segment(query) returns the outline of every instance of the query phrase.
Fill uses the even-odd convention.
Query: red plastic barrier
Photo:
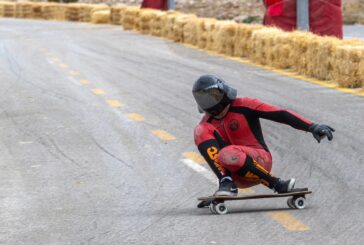
[[[319,35],[324,35],[335,36],[339,38],[343,37],[342,23],[341,0],[309,0],[310,30],[312,32]],[[263,0],[267,8],[264,20],[264,24],[270,26],[276,26],[287,31],[291,31],[296,29],[296,0]]]
[[[167,0],[143,0],[141,7],[144,8],[150,8],[162,10],[167,10],[168,6],[167,5]]]

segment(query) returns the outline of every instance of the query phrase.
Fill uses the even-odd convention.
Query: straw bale
[[[157,15],[160,11],[151,9],[142,9],[141,11],[140,18],[139,29],[142,33],[147,34],[151,34],[152,30],[152,26],[153,22]]]
[[[197,30],[197,46],[202,49],[206,48],[207,49],[211,50],[213,45],[213,36],[215,27],[215,23],[218,21],[216,19],[208,18],[200,18],[198,19]]]
[[[43,18],[42,11],[42,6],[44,6],[44,3],[37,2],[33,2],[32,5],[32,18],[38,19],[42,19]]]
[[[133,7],[128,7],[123,14],[122,25],[126,31],[127,30],[137,29],[139,24],[139,18],[141,11],[139,7],[137,7],[131,6]]]
[[[359,63],[358,73],[360,81],[361,81],[361,86],[364,90],[364,56],[361,61]]]
[[[234,51],[235,37],[236,37],[237,29],[238,24],[236,22],[232,21],[218,21],[217,23],[216,21],[214,33],[215,39],[213,45],[213,49],[218,52],[221,53],[228,55],[233,55]]]
[[[334,56],[331,61],[333,69],[332,76],[332,80],[338,83],[341,87],[354,88],[362,87],[363,77],[364,74],[362,74],[363,67],[362,67],[364,59],[364,46],[342,45],[343,46],[338,46],[334,48]]]
[[[110,19],[110,14],[111,14],[110,10],[100,10],[92,13],[91,22],[96,24],[103,23],[109,23]]]
[[[234,47],[234,56],[245,57],[249,57],[252,53],[252,35],[253,31],[262,29],[265,27],[261,25],[255,25],[239,24],[237,28],[237,30]]]
[[[173,29],[176,17],[181,14],[178,12],[172,11],[168,11],[167,14],[162,17],[162,26],[161,35],[166,38],[171,39],[173,40],[173,36],[174,34]]]
[[[172,40],[176,42],[179,42],[184,43],[184,26],[190,21],[196,21],[197,17],[196,15],[190,14],[182,14],[184,15],[179,15],[175,18],[175,22],[173,28],[173,36]]]
[[[162,34],[163,18],[167,13],[166,12],[158,11],[157,13],[156,11],[155,18],[152,20],[151,25],[151,34],[155,36],[161,36]]]
[[[191,18],[190,20],[189,18],[183,27],[183,31],[184,43],[193,45],[197,45],[197,32],[199,20],[198,18]]]
[[[31,18],[33,17],[33,13],[32,4],[31,2],[20,2],[16,4],[16,17],[21,18]]]
[[[85,4],[79,4],[74,3],[70,4],[67,4],[66,7],[65,15],[65,19],[69,21],[80,21],[81,13],[81,9],[84,8]]]
[[[252,46],[251,47],[251,53],[250,57],[255,60],[264,65],[273,65],[274,61],[277,57],[276,53],[277,49],[274,49],[275,42],[275,36],[278,35],[282,35],[284,32],[278,29],[274,28],[262,28],[264,29],[260,29],[253,31],[251,41]]]
[[[84,22],[91,22],[92,20],[92,14],[98,11],[110,11],[110,9],[107,5],[101,4],[85,4],[81,6],[79,16],[79,21]],[[101,15],[103,14],[99,14],[99,16],[95,18],[101,18],[102,20]]]
[[[309,42],[307,53],[308,64],[307,65],[307,74],[321,80],[330,80],[330,74],[332,73],[333,69],[331,62],[334,52],[334,48],[340,44],[340,40],[332,37],[318,37]]]
[[[311,62],[308,53],[308,49],[312,42],[316,42],[314,41],[319,38],[318,36],[311,33],[297,31],[288,33],[287,37],[286,37],[288,41],[290,51],[289,58],[290,64],[290,68],[300,73],[301,74],[308,75],[308,64]]]
[[[121,11],[126,11],[124,10],[128,7],[126,6],[122,6],[118,5],[120,6],[112,6],[111,9],[111,23],[117,25],[121,25]]]
[[[0,2],[0,17],[15,17],[16,15],[16,5],[15,3],[5,2]]]

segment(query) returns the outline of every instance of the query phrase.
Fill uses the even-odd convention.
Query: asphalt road
[[[276,244],[363,244],[364,168],[364,133],[363,129],[364,109],[364,98],[276,74],[260,68],[214,56],[158,38],[123,31],[119,26],[28,20],[0,19],[0,77],[1,85],[0,108],[0,244]],[[263,121],[265,137],[274,157],[273,174],[283,178],[296,177],[298,186],[307,186],[315,192],[308,199],[308,207],[303,210],[292,210],[287,208],[285,199],[254,200],[228,203],[231,213],[225,216],[211,215],[208,209],[196,209],[197,197],[212,194],[216,188],[216,183],[205,165],[198,165],[194,161],[193,127],[201,120],[190,90],[198,75],[213,73],[221,76],[239,91],[239,95],[254,97],[273,104],[291,109],[316,122],[329,124],[337,130],[334,141],[317,144],[312,135],[269,121]],[[263,187],[256,187],[255,192],[271,192]]]

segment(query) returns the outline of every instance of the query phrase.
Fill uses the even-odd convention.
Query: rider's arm
[[[251,110],[252,115],[257,117],[262,118],[289,125],[295,128],[300,130],[309,131],[310,126],[314,123],[293,112],[286,109],[284,109],[268,104],[256,99],[246,99],[244,105]]]

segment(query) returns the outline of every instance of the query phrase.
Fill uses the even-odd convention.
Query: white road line
[[[194,161],[190,159],[181,159],[180,161],[187,166],[195,171],[199,173],[212,182],[212,183],[217,184],[218,181],[216,177],[213,173],[204,167]]]

